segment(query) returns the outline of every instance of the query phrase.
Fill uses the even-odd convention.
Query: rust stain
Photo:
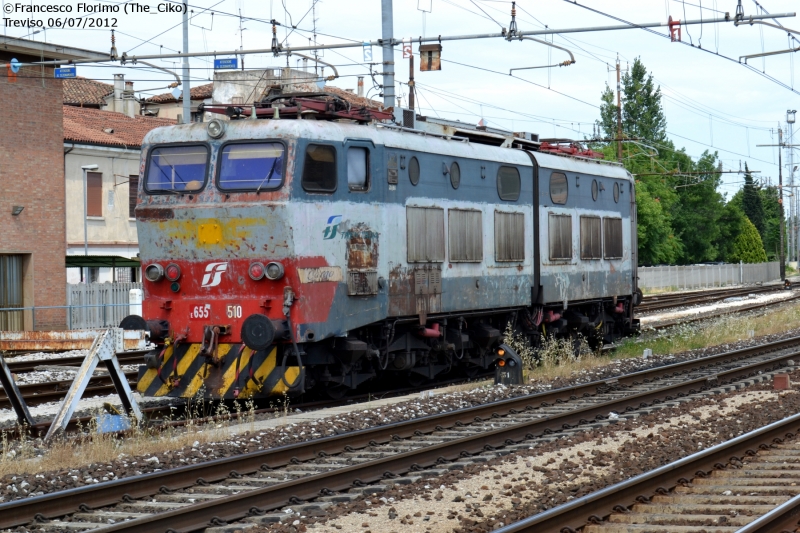
[[[29,350],[58,351],[80,349],[90,349],[100,330],[68,330],[66,331],[38,331],[0,332],[0,350]],[[123,336],[123,346],[125,350],[139,350],[144,349],[146,332],[142,331],[124,331]]]
[[[140,208],[142,207],[136,209],[136,218],[139,220],[169,220],[174,218],[174,213],[173,209],[163,208]]]
[[[346,257],[349,270],[376,269],[378,264],[378,233],[373,231],[366,224],[360,223],[348,229],[343,234],[347,240]]]

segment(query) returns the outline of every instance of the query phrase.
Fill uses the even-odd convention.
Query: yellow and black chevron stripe
[[[158,397],[162,396],[192,398],[200,396],[215,399],[226,399],[275,396],[284,394],[290,390],[285,383],[294,386],[302,371],[299,366],[286,366],[282,377],[277,345],[264,350],[255,351],[241,344],[218,344],[219,365],[214,365],[210,358],[199,355],[201,344],[179,344],[176,348],[172,345],[162,348],[164,352],[158,369],[140,366],[137,389],[143,396]]]

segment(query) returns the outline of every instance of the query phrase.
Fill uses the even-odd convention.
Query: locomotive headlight
[[[218,119],[212,119],[207,126],[207,132],[209,136],[216,139],[221,137],[225,132],[225,123]]]
[[[176,264],[172,263],[166,266],[165,275],[168,280],[172,282],[176,281],[180,278],[181,272],[180,267]]]
[[[266,268],[266,277],[269,279],[274,281],[280,279],[284,276],[284,268],[282,264],[277,262],[270,262]]]
[[[248,269],[248,273],[251,279],[255,281],[261,280],[264,276],[265,272],[265,268],[262,262],[254,262],[250,264]]]
[[[154,263],[147,266],[144,273],[146,279],[151,282],[156,282],[160,280],[164,277],[164,269],[160,264]]]

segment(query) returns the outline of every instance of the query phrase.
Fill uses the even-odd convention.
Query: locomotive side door
[[[361,220],[353,224],[344,231],[346,262],[347,268],[346,281],[349,296],[376,296],[379,291],[378,270],[379,248],[379,234],[376,230],[377,221]],[[367,139],[346,139],[344,146],[346,171],[348,190],[352,202],[362,202],[372,189],[378,184],[374,181],[380,176],[377,150],[373,142]]]

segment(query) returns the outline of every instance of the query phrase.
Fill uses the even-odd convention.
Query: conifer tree
[[[745,214],[757,229],[759,234],[763,237],[765,230],[765,215],[761,197],[757,188],[754,184],[753,178],[746,163],[745,164],[745,183],[742,190],[742,208]]]
[[[766,254],[759,234],[754,224],[746,217],[743,222],[741,233],[736,238],[734,242],[732,256],[731,258],[734,262],[739,261],[746,263],[758,263],[767,261]]]

